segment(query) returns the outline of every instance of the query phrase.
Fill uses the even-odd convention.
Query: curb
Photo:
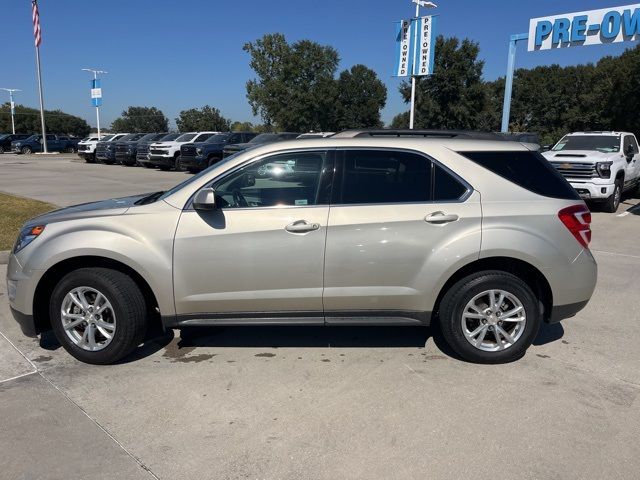
[[[9,250],[8,250],[4,251],[0,251],[0,265],[7,265],[10,252]]]

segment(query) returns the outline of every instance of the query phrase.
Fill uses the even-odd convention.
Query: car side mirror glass
[[[216,207],[215,196],[215,192],[213,188],[203,188],[197,192],[194,198],[193,203],[193,208],[196,210],[214,210]]]

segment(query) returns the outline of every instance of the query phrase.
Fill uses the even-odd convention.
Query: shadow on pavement
[[[549,344],[559,340],[563,337],[565,332],[563,327],[561,323],[551,324],[543,323],[537,336],[533,342],[533,345],[538,346]]]

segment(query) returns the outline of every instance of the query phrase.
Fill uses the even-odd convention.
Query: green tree
[[[336,84],[334,77],[339,61],[338,53],[335,49],[307,40],[302,40],[289,45],[283,34],[268,34],[254,42],[247,43],[243,49],[251,55],[250,65],[258,77],[247,82],[247,97],[255,115],[260,115],[267,125],[275,125],[278,129],[294,131],[329,130],[335,125],[336,117],[335,112]]]
[[[438,36],[435,47],[434,75],[418,77],[416,91],[416,115],[415,124],[417,128],[452,129],[478,129],[487,130],[491,128],[483,114],[489,107],[486,88],[482,78],[484,62],[478,59],[479,44],[467,39],[461,41],[454,37],[446,39],[442,36]],[[400,87],[400,91],[406,103],[410,103],[411,87],[410,82],[403,82]],[[394,119],[394,123],[405,122],[405,116]]]
[[[55,134],[82,136],[86,136],[91,131],[90,127],[84,119],[73,115],[68,114],[60,110],[45,110],[45,124],[48,133]],[[15,124],[17,133],[37,133],[41,132],[40,114],[39,110],[20,105],[16,105],[16,109]],[[11,121],[10,106],[8,102],[0,106],[0,132],[4,133],[11,132]]]
[[[194,108],[181,111],[176,119],[176,124],[180,132],[199,131],[229,131],[231,128],[231,121],[223,116],[217,108],[206,105],[199,109]]]
[[[350,70],[346,70],[341,73],[337,81],[337,100],[336,104],[337,114],[335,129],[342,130],[353,128],[378,128],[383,125],[380,118],[380,114],[386,103],[387,97],[387,89],[383,82],[379,80],[376,73],[367,67],[361,64],[353,66]]]
[[[236,121],[231,124],[230,130],[234,132],[249,132],[253,131],[254,127],[254,125],[250,122],[242,122]]]
[[[129,106],[126,110],[122,112],[121,117],[113,121],[111,125],[111,130],[117,132],[129,132],[133,133],[152,132],[164,132],[168,131],[168,120],[162,111],[155,107]]]

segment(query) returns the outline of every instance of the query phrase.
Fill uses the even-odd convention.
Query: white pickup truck
[[[569,182],[584,200],[596,202],[603,202],[605,211],[612,213],[617,211],[623,193],[627,191],[640,191],[640,151],[635,134],[624,132],[577,132],[566,135],[549,151],[542,154]]]
[[[126,134],[109,134],[98,137],[97,134],[93,134],[78,143],[78,156],[84,159],[88,163],[95,163],[95,157],[96,149],[98,142],[103,141],[117,140]]]
[[[169,141],[166,140],[154,143],[149,146],[148,160],[139,162],[146,166],[154,166],[158,167],[162,170],[167,170],[171,168],[178,170],[180,169],[179,159],[182,145],[189,143],[203,142],[212,136],[221,132],[189,132],[181,135],[176,139]]]

